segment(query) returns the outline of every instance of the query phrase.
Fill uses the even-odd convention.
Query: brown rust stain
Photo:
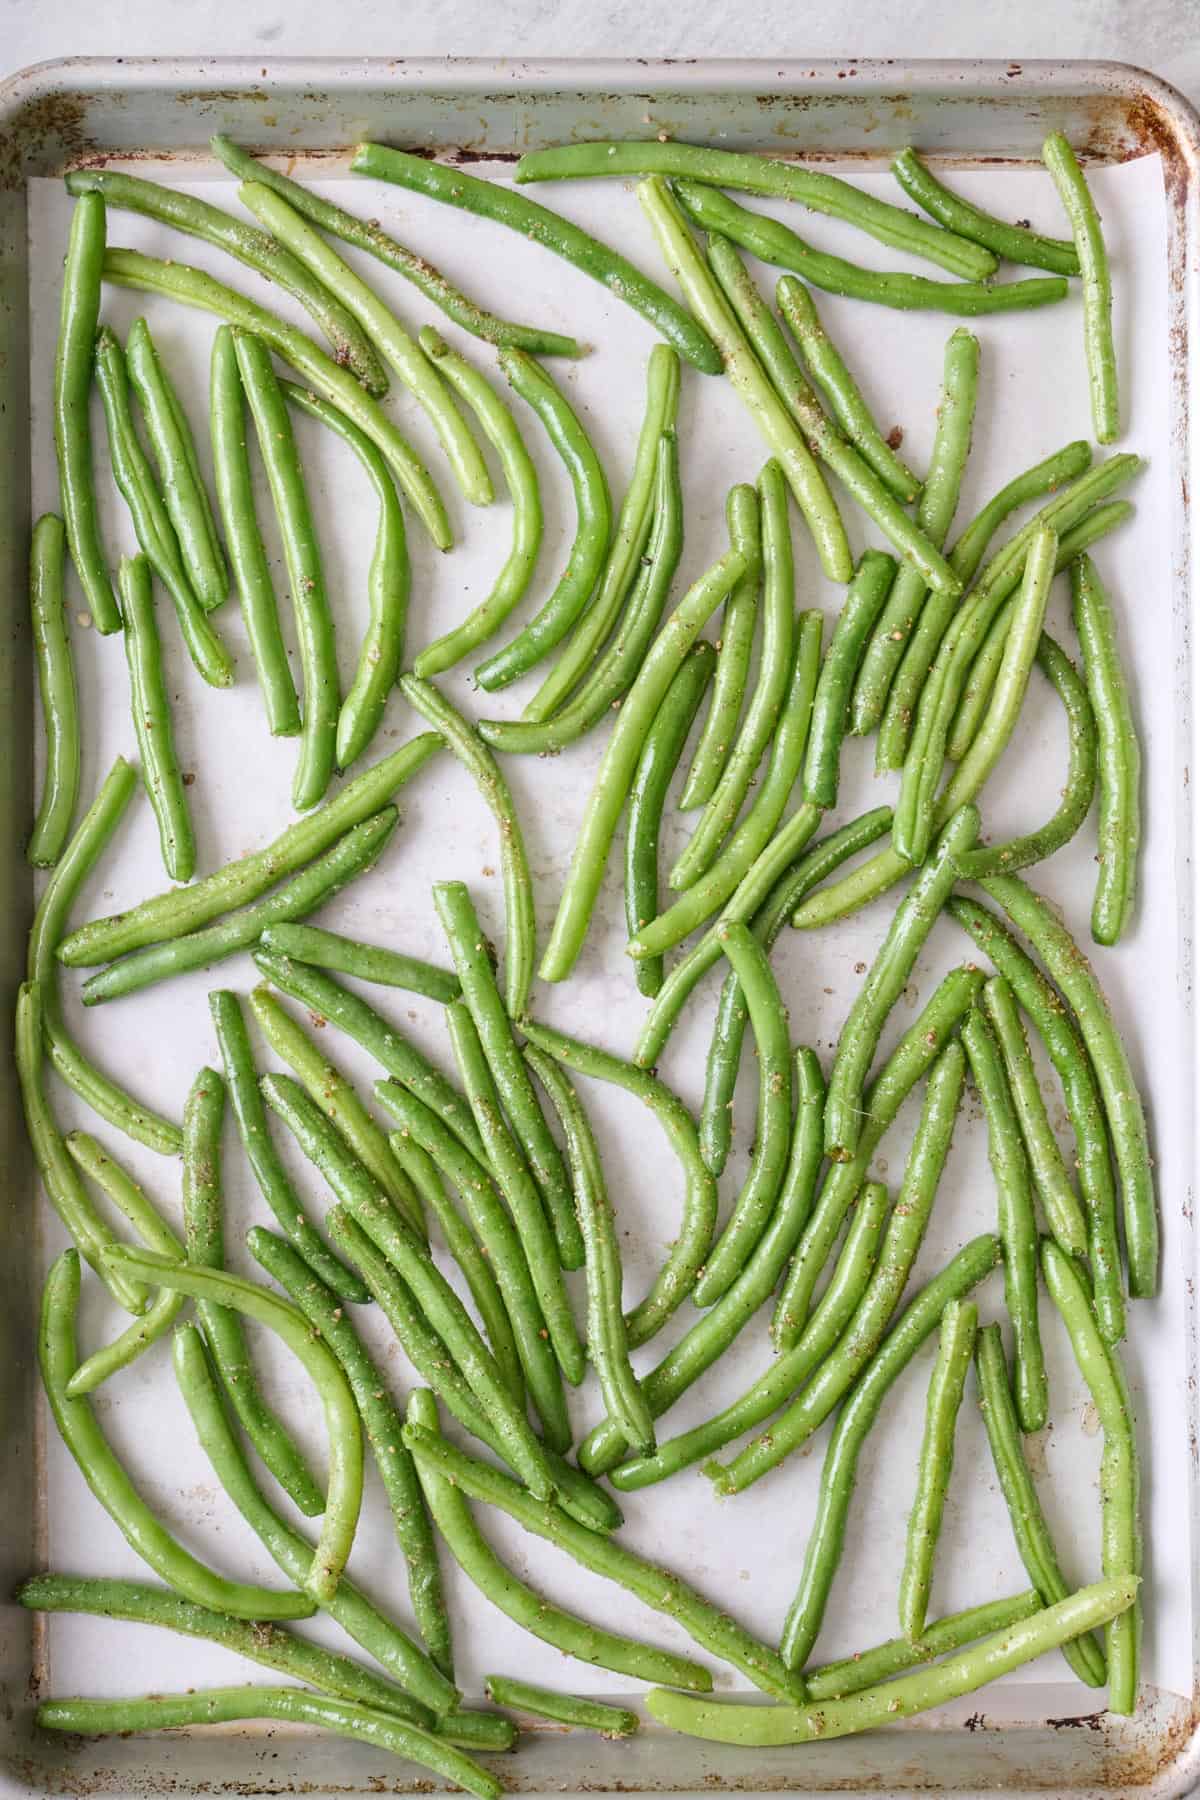
[[[0,190],[19,191],[30,174],[54,170],[94,149],[94,141],[86,130],[88,102],[80,96],[59,90],[33,96],[19,107],[6,130],[0,136]]]

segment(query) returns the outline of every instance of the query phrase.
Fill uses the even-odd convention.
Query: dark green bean
[[[680,811],[705,805],[712,796],[734,745],[749,674],[757,617],[762,571],[760,512],[756,488],[748,484],[735,484],[726,497],[726,516],[730,545],[746,557],[749,572],[728,599],[723,614],[715,681],[710,707],[683,790]]]
[[[807,803],[829,808],[836,804],[839,782],[839,760],[842,741],[848,727],[848,711],[851,692],[868,639],[898,574],[895,558],[870,549],[863,554],[843,604],[822,667],[814,702],[803,775],[803,795]]]
[[[164,868],[171,881],[190,881],[195,869],[195,842],[184,785],[175,750],[172,724],[155,613],[151,568],[143,553],[132,559],[122,559],[117,574],[124,624],[124,642],[129,675],[132,716],[145,787],[156,819]]]
[[[1099,443],[1111,443],[1121,434],[1115,345],[1112,330],[1112,284],[1100,217],[1079,164],[1063,132],[1053,132],[1042,145],[1042,159],[1050,173],[1071,227],[1083,287],[1084,342],[1091,396],[1094,435]]]
[[[38,813],[27,847],[28,860],[36,867],[53,867],[68,841],[78,796],[81,757],[76,679],[67,624],[64,581],[66,539],[62,519],[47,512],[35,523],[30,546],[29,589],[32,632],[46,745],[45,770]]]
[[[627,1709],[571,1696],[508,1677],[489,1675],[485,1677],[485,1693],[494,1703],[508,1706],[522,1712],[556,1721],[573,1728],[596,1731],[606,1738],[619,1739],[633,1734],[640,1728],[637,1714]]]
[[[86,194],[76,201],[72,214],[60,302],[60,319],[54,366],[53,407],[54,438],[67,543],[95,625],[103,635],[120,629],[121,617],[108,572],[98,521],[88,417],[105,252],[106,210],[102,196]]]
[[[1099,869],[1091,919],[1092,938],[1101,945],[1116,944],[1129,926],[1136,903],[1138,854],[1141,828],[1139,794],[1141,754],[1126,675],[1122,666],[1111,601],[1089,557],[1083,555],[1071,564],[1073,615],[1083,655],[1084,671],[1095,717],[1099,757]]]
[[[382,946],[366,943],[317,926],[284,923],[266,928],[260,942],[265,951],[322,969],[332,970],[376,984],[400,988],[445,1003],[458,997],[461,990],[457,977],[448,969]]]
[[[985,247],[998,257],[1021,265],[1045,268],[1061,275],[1072,276],[1080,273],[1079,258],[1073,243],[1037,234],[1027,227],[1001,221],[947,189],[924,164],[910,146],[901,151],[892,161],[891,172],[912,200],[942,227]]]
[[[918,1464],[916,1491],[907,1529],[905,1559],[899,1587],[900,1627],[911,1640],[918,1640],[925,1628],[935,1555],[953,1463],[955,1430],[977,1332],[978,1312],[974,1302],[951,1301],[942,1316],[938,1355],[928,1387],[924,1430]]]

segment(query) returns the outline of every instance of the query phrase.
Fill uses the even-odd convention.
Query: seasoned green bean
[[[1139,794],[1141,754],[1126,675],[1122,667],[1111,601],[1090,558],[1084,555],[1071,563],[1073,615],[1083,655],[1084,671],[1095,717],[1099,756],[1099,868],[1091,921],[1092,939],[1105,946],[1117,943],[1128,927],[1136,904],[1138,854],[1141,828]]]
[[[44,778],[37,817],[27,847],[28,860],[36,867],[53,867],[68,841],[78,796],[81,757],[76,679],[67,624],[64,581],[66,541],[62,519],[47,512],[35,523],[30,546],[29,581],[31,624],[46,745]]]
[[[637,1714],[627,1709],[567,1695],[506,1676],[488,1675],[485,1679],[485,1693],[494,1703],[559,1722],[574,1728],[596,1731],[606,1738],[622,1738],[634,1734],[640,1725]]]
[[[1026,226],[1009,224],[996,218],[950,191],[935,177],[910,146],[901,151],[892,161],[891,172],[912,200],[942,227],[989,249],[996,257],[1022,265],[1044,268],[1070,277],[1080,273],[1080,261],[1073,243],[1035,233]]]
[[[734,746],[747,683],[757,620],[762,570],[762,554],[760,512],[757,490],[749,484],[735,484],[726,497],[726,518],[731,548],[740,551],[747,559],[748,573],[728,599],[723,614],[715,681],[710,707],[682,793],[680,811],[702,806],[710,800]]]
[[[927,1628],[916,1641],[900,1636],[805,1672],[806,1691],[810,1702],[844,1698],[979,1639],[990,1632],[1003,1630],[1040,1612],[1043,1600],[1034,1588],[1011,1598],[992,1601],[944,1617]]]
[[[379,985],[395,987],[444,1003],[457,998],[461,990],[453,971],[381,945],[369,944],[320,927],[295,923],[283,923],[266,928],[260,941],[264,950],[311,966],[346,974]]]
[[[905,1559],[900,1581],[899,1610],[901,1628],[907,1637],[916,1641],[925,1629],[935,1554],[953,1462],[955,1429],[974,1346],[979,1316],[973,1301],[951,1301],[942,1316],[938,1355],[928,1388],[924,1432],[919,1456],[916,1491],[908,1522]]]
[[[129,675],[134,730],[147,794],[157,821],[163,865],[169,878],[180,883],[190,880],[195,870],[195,842],[183,779],[176,756],[170,710],[155,614],[151,568],[143,553],[132,559],[122,559],[118,572],[118,585],[124,624],[124,642]]]
[[[96,628],[106,636],[121,627],[120,614],[107,568],[97,513],[88,416],[106,241],[106,208],[102,196],[88,194],[77,199],[72,214],[60,302],[60,318],[53,379],[53,423],[62,512],[68,546]]]
[[[869,636],[897,578],[897,561],[884,553],[868,550],[863,554],[841,610],[822,667],[814,702],[803,775],[804,801],[827,808],[836,804],[839,782],[839,762],[842,740],[847,730],[850,697]]]
[[[1052,178],[1070,225],[1082,280],[1084,321],[1084,345],[1088,370],[1094,434],[1099,443],[1111,443],[1121,434],[1116,356],[1112,327],[1112,279],[1099,214],[1073,150],[1062,132],[1054,132],[1042,144],[1042,158]]]

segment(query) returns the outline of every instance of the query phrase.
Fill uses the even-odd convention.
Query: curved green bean
[[[88,416],[105,255],[106,209],[102,196],[88,194],[77,199],[72,214],[61,290],[59,331],[55,355],[53,387],[53,423],[62,513],[68,546],[96,628],[105,636],[120,628],[121,617],[107,568],[98,520]]]
[[[1111,601],[1089,557],[1083,555],[1071,563],[1073,615],[1083,655],[1084,673],[1093,706],[1098,743],[1099,781],[1099,870],[1092,911],[1092,939],[1105,946],[1117,943],[1128,927],[1136,904],[1138,854],[1141,829],[1139,794],[1141,752],[1127,680],[1122,666]]]
[[[57,862],[69,838],[78,795],[81,757],[76,679],[67,624],[65,596],[65,529],[59,516],[47,512],[35,523],[30,546],[29,585],[32,633],[46,745],[44,778],[37,816],[27,847],[27,859],[36,867],[51,867]]]
[[[592,1730],[607,1738],[617,1739],[632,1735],[640,1728],[637,1714],[627,1709],[568,1695],[508,1677],[489,1675],[485,1677],[485,1693],[493,1702],[579,1729]]]
[[[730,546],[745,555],[749,572],[727,600],[722,620],[713,693],[708,713],[681,796],[680,811],[702,806],[709,802],[726,765],[736,737],[748,678],[757,617],[762,567],[760,513],[757,490],[749,484],[735,484],[726,497],[726,517]]]
[[[1042,159],[1049,172],[1070,225],[1082,280],[1084,321],[1084,342],[1092,404],[1093,429],[1098,443],[1111,443],[1121,434],[1116,357],[1112,328],[1112,282],[1099,214],[1078,162],[1063,132],[1054,132],[1042,144]]]
[[[805,1685],[810,1702],[844,1698],[972,1642],[993,1631],[1001,1631],[1042,1611],[1042,1600],[1035,1588],[1010,1598],[992,1601],[944,1617],[927,1628],[916,1641],[900,1636],[805,1672]]]
[[[399,988],[445,1003],[458,997],[461,990],[457,977],[448,969],[381,945],[369,944],[320,927],[296,923],[283,923],[266,928],[260,940],[263,950],[318,968],[346,974],[375,984]]]
[[[942,227],[985,247],[997,257],[1020,265],[1044,268],[1068,277],[1081,273],[1077,250],[1071,242],[1047,237],[1021,225],[1012,225],[996,218],[950,191],[935,177],[910,146],[901,151],[892,161],[891,172],[912,200]]]
[[[870,549],[863,554],[840,611],[821,670],[814,701],[803,774],[803,793],[805,802],[827,808],[836,804],[839,782],[839,761],[842,741],[847,729],[850,697],[869,636],[898,577],[895,558]]]
[[[154,604],[151,568],[143,553],[132,559],[122,559],[117,576],[124,626],[124,643],[129,675],[134,730],[146,791],[156,818],[164,868],[171,881],[190,881],[195,869],[195,842],[185,789],[176,754]]]
[[[907,1527],[905,1558],[899,1588],[900,1626],[908,1638],[918,1640],[925,1628],[935,1555],[953,1463],[955,1429],[977,1332],[978,1312],[973,1301],[951,1301],[942,1316],[938,1355],[928,1386],[924,1432],[919,1456],[915,1496]]]

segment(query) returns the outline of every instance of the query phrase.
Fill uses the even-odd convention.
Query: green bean
[[[1041,1240],[1041,1263],[1046,1285],[1063,1320],[1103,1433],[1100,1483],[1102,1572],[1108,1579],[1137,1578],[1141,1573],[1142,1545],[1139,1511],[1140,1474],[1130,1399],[1118,1354],[1101,1339],[1082,1275],[1052,1239]],[[1106,1635],[1110,1712],[1131,1716],[1137,1707],[1142,1619],[1140,1603],[1135,1599],[1128,1611],[1108,1624]]]
[[[837,620],[818,683],[804,765],[803,794],[807,803],[829,808],[836,804],[839,782],[839,762],[842,740],[848,728],[850,697],[869,636],[897,578],[897,561],[884,553],[868,550],[863,554]]]
[[[86,979],[82,992],[85,1006],[116,999],[196,968],[208,966],[253,945],[269,923],[304,917],[332,898],[349,882],[374,865],[398,823],[398,811],[389,805],[374,818],[357,825],[293,879],[259,901],[202,930],[169,939],[122,958]]]
[[[178,545],[164,503],[157,492],[150,466],[138,439],[131,412],[125,356],[117,338],[106,325],[97,332],[95,352],[96,382],[104,407],[114,479],[129,508],[138,542],[172,599],[186,647],[199,673],[210,686],[227,687],[233,683],[233,665],[228,652],[203,610],[181,562]]]
[[[516,807],[508,785],[491,751],[470,724],[435,687],[413,675],[402,676],[400,686],[406,701],[436,730],[453,755],[468,770],[496,821],[500,839],[500,858],[505,901],[505,1003],[510,1017],[519,1019],[526,1009],[536,960],[536,923],[531,875]]]
[[[679,1161],[686,1185],[680,1230],[647,1295],[626,1318],[630,1347],[636,1347],[650,1340],[693,1289],[712,1241],[717,1211],[716,1183],[700,1157],[695,1127],[684,1105],[655,1075],[601,1049],[543,1025],[526,1022],[524,1035],[538,1048],[579,1073],[623,1087],[651,1111],[666,1134]]]
[[[623,1738],[634,1734],[640,1728],[637,1714],[627,1709],[564,1694],[509,1677],[489,1675],[485,1677],[485,1693],[494,1703],[565,1724],[573,1728],[596,1731],[606,1738]]]
[[[523,713],[524,720],[544,723],[564,704],[577,683],[585,677],[618,618],[632,586],[650,532],[656,459],[660,437],[676,425],[680,372],[678,355],[669,344],[656,344],[648,358],[646,403],[630,480],[618,514],[605,565],[594,597],[574,628],[569,641]]]
[[[247,1234],[247,1248],[263,1269],[282,1287],[336,1357],[352,1389],[366,1435],[388,1499],[397,1538],[407,1569],[409,1593],[418,1627],[434,1663],[452,1679],[453,1664],[449,1621],[445,1606],[431,1525],[426,1513],[414,1465],[401,1440],[402,1419],[379,1370],[333,1292],[316,1277],[305,1262],[286,1242],[258,1226]]]
[[[917,504],[916,524],[939,550],[943,549],[958,502],[962,478],[970,449],[978,386],[979,342],[972,334],[960,328],[950,335],[944,351],[943,380],[928,473]],[[850,730],[860,736],[876,728],[883,717],[893,679],[902,661],[928,595],[927,585],[913,563],[906,562],[897,574],[859,668],[851,703]]]
[[[1044,268],[1067,277],[1080,274],[1080,264],[1075,246],[1069,241],[1047,237],[1021,225],[1013,225],[996,218],[951,191],[940,182],[909,146],[892,159],[891,172],[912,200],[942,227],[985,247],[998,257],[1021,265]]]
[[[929,862],[921,869],[899,908],[843,1027],[830,1078],[825,1121],[825,1153],[834,1160],[847,1160],[857,1148],[862,1114],[862,1091],[886,1018],[907,983],[920,950],[957,878],[956,859],[961,850],[970,848],[978,835],[979,813],[970,805],[959,808],[945,827]]]
[[[197,1301],[197,1312],[216,1372],[232,1409],[260,1457],[303,1514],[310,1517],[325,1511],[325,1498],[295,1443],[265,1402],[258,1386],[240,1314],[214,1299],[202,1297]],[[202,1069],[191,1087],[184,1110],[184,1131],[182,1196],[187,1262],[201,1269],[222,1272],[225,1264],[221,1155],[221,1138],[225,1106],[225,1088],[220,1076],[210,1069]]]
[[[474,505],[488,505],[494,495],[484,459],[437,368],[386,305],[284,197],[265,184],[253,179],[239,187],[239,201],[322,283],[336,293],[429,418],[463,495]]]
[[[1098,211],[1079,164],[1063,132],[1053,132],[1042,144],[1042,159],[1051,176],[1070,226],[1082,281],[1084,324],[1084,343],[1090,387],[1094,435],[1099,443],[1110,443],[1121,435],[1116,357],[1112,328],[1112,295],[1111,274]]]
[[[446,1007],[445,1020],[468,1100],[487,1153],[487,1164],[507,1204],[554,1356],[568,1381],[577,1386],[583,1379],[586,1361],[566,1289],[552,1226],[529,1167],[506,1122],[494,1078],[471,1013],[462,999]]]
[[[646,1697],[647,1708],[656,1720],[690,1735],[743,1746],[799,1743],[827,1739],[886,1726],[974,1691],[1131,1608],[1137,1595],[1136,1579],[1101,1581],[1028,1618],[1006,1626],[984,1640],[928,1668],[835,1701],[825,1701],[818,1706],[752,1707],[738,1703],[694,1701],[687,1696],[656,1688]]]
[[[772,1694],[795,1697],[800,1686],[774,1653],[699,1595],[679,1577],[643,1559],[611,1540],[580,1526],[558,1506],[537,1500],[503,1473],[460,1452],[438,1433],[409,1421],[403,1433],[421,1471],[430,1466],[456,1485],[464,1496],[494,1505],[534,1535],[546,1539],[586,1568],[624,1588],[651,1609],[672,1617],[698,1643],[742,1671],[754,1685]]]
[[[280,387],[287,400],[340,436],[352,449],[369,478],[379,504],[378,525],[367,581],[369,617],[354,676],[337,718],[335,753],[337,768],[344,772],[367,749],[377,730],[401,665],[411,574],[403,516],[389,469],[376,445],[343,413],[302,386],[284,381]]]
[[[426,1103],[438,1115],[478,1161],[487,1159],[464,1097],[418,1049],[369,1004],[320,971],[273,952],[262,944],[254,954],[257,965],[277,988],[360,1044],[387,1072]],[[329,1078],[329,1066],[307,1061],[298,1039],[290,1046],[288,1059],[303,1078],[312,1098],[321,1104],[321,1093]],[[370,1167],[377,1154],[369,1149],[364,1159]]]
[[[1001,284],[961,281],[946,282],[898,271],[879,272],[819,250],[782,222],[739,205],[725,194],[703,184],[682,179],[672,184],[684,209],[699,226],[720,233],[761,260],[799,275],[811,287],[899,310],[926,310],[973,316],[1041,306],[1066,297],[1066,281],[1039,279]]]
[[[840,515],[802,434],[761,365],[737,317],[699,251],[668,187],[659,177],[640,182],[637,194],[655,233],[661,251],[690,308],[719,349],[724,371],[750,414],[773,458],[777,458],[813,537],[824,573],[832,580],[846,581],[851,574],[851,557]]]
[[[876,1352],[905,1288],[926,1231],[952,1137],[963,1088],[965,1061],[960,1045],[952,1042],[942,1051],[930,1074],[920,1120],[912,1143],[896,1205],[889,1220],[875,1270],[863,1286],[842,1336],[830,1349],[808,1383],[760,1437],[752,1441],[727,1465],[708,1463],[704,1470],[722,1496],[742,1491],[778,1465],[814,1433],[851,1388]],[[811,1373],[811,1363],[805,1364],[802,1336],[793,1355],[803,1369]],[[793,1377],[783,1394],[795,1393],[797,1384]]]
[[[761,156],[659,140],[581,143],[526,153],[518,165],[517,181],[653,174],[694,179],[703,183],[796,200],[809,209],[844,219],[878,240],[935,262],[957,276],[978,280],[991,273],[997,263],[990,253],[853,187],[841,178]]]
[[[307,1617],[313,1612],[313,1601],[305,1594],[278,1592],[225,1579],[191,1556],[164,1528],[144,1502],[104,1437],[87,1398],[68,1398],[65,1389],[76,1367],[76,1328],[80,1275],[78,1252],[69,1249],[61,1254],[51,1268],[43,1294],[38,1352],[44,1386],[56,1425],[90,1489],[134,1549],[166,1582],[186,1597],[240,1619],[267,1620]],[[159,1281],[157,1263],[149,1279]]]
[[[569,701],[550,718],[540,722],[482,720],[479,734],[497,749],[524,754],[543,754],[570,745],[612,712],[635,679],[661,618],[683,547],[683,503],[676,433],[669,429],[659,440],[655,469],[655,485],[651,534],[629,593],[620,627]]]
[[[183,782],[176,755],[154,606],[151,569],[144,554],[131,559],[123,559],[118,570],[118,585],[124,622],[124,642],[129,673],[133,722],[146,790],[157,821],[164,868],[171,881],[190,881],[195,869],[195,841]]]
[[[931,1066],[983,986],[983,974],[969,966],[952,970],[941,982],[911,1027],[906,1031],[863,1099],[864,1123],[856,1154],[847,1164],[835,1164],[828,1173],[778,1299],[772,1323],[772,1335],[779,1349],[795,1344],[807,1318],[812,1294],[833,1248],[847,1210],[867,1175],[872,1155],[911,1090]]]
[[[710,615],[744,574],[745,561],[737,552],[728,552],[692,586],[666,622],[650,650],[619,713],[603,757],[577,836],[570,869],[539,973],[545,981],[562,981],[569,975],[582,948],[603,876],[612,840],[644,742],[670,683]]]
[[[710,868],[738,816],[765,749],[773,739],[789,693],[789,676],[801,661],[795,655],[793,616],[795,590],[794,563],[787,513],[786,491],[780,465],[771,459],[760,473],[758,491],[761,510],[761,563],[763,590],[762,650],[758,677],[742,724],[691,838],[670,872],[668,885],[677,890],[688,888]],[[733,546],[748,560],[748,552],[736,541]]]
[[[367,252],[405,278],[460,327],[487,342],[501,346],[511,343],[537,354],[579,357],[587,350],[570,337],[498,318],[460,292],[436,267],[389,236],[376,221],[363,221],[237,148],[223,133],[209,139],[212,151],[239,180],[253,180],[288,200],[294,209],[326,233]]]
[[[457,998],[461,990],[453,971],[381,945],[369,944],[320,927],[285,923],[266,928],[260,941],[264,950],[312,966],[345,974],[379,985],[395,987],[444,1003]]]
[[[1036,1589],[1009,1598],[988,1602],[944,1617],[926,1628],[915,1641],[901,1635],[839,1660],[805,1671],[805,1683],[809,1701],[835,1700],[859,1692],[904,1671],[974,1642],[989,1632],[1004,1630],[1041,1612],[1043,1603]]]
[[[201,477],[194,439],[187,418],[144,320],[139,317],[129,329],[126,346],[126,363],[129,379],[139,401],[158,474],[162,497],[178,546],[182,566],[195,595],[206,610],[216,609],[228,596],[229,578],[211,506]]]
[[[423,681],[453,666],[492,636],[521,600],[532,577],[542,537],[543,519],[537,473],[511,413],[484,377],[446,343],[432,327],[423,327],[419,334],[420,348],[473,412],[500,461],[513,509],[512,546],[488,596],[458,625],[431,642],[415,659],[414,671]]]
[[[608,1198],[599,1151],[591,1126],[573,1085],[555,1061],[532,1043],[525,1047],[524,1056],[549,1097],[564,1132],[585,1251],[587,1290],[587,1343],[606,1411],[628,1442],[645,1451],[654,1449],[653,1417],[630,1364],[628,1332],[622,1306],[622,1267],[613,1211]]]
[[[1126,676],[1122,666],[1111,602],[1090,558],[1084,555],[1071,564],[1073,614],[1083,654],[1084,672],[1093,706],[1099,746],[1099,819],[1100,867],[1093,905],[1091,926],[1093,939],[1104,946],[1117,943],[1128,927],[1136,904],[1138,850],[1141,830],[1139,796],[1141,753]]]
[[[935,1554],[953,1462],[955,1429],[978,1327],[978,1311],[973,1301],[951,1301],[942,1316],[938,1354],[928,1387],[924,1430],[918,1464],[916,1491],[908,1522],[905,1559],[900,1581],[899,1608],[901,1628],[910,1639],[917,1640],[925,1629]]]
[[[705,373],[720,374],[719,354],[703,330],[671,297],[620,255],[572,223],[526,197],[466,173],[461,167],[449,168],[425,158],[368,142],[359,144],[350,165],[352,173],[388,181],[507,226],[573,264],[643,315],[681,355]]]
[[[101,1189],[130,1223],[143,1241],[152,1248],[161,1248],[162,1253],[182,1258],[183,1248],[174,1232],[162,1217],[142,1187],[134,1181],[116,1160],[108,1154],[91,1134],[76,1129],[67,1135],[66,1146],[73,1160]]]
[[[946,754],[953,761],[965,760],[989,706],[1011,631],[1017,604],[1010,599],[996,616],[971,665],[947,739]],[[1096,507],[1069,536],[1068,553],[1083,533],[1090,542],[1093,526],[1099,527],[1096,535],[1102,535],[1133,510],[1127,503],[1116,502],[1109,507]],[[1064,552],[1064,540],[1060,540],[1055,560],[1055,572],[1069,564]],[[1118,514],[1116,520],[1100,516]]]
[[[63,524],[56,514],[46,513],[35,524],[30,547],[29,584],[32,632],[46,744],[45,774],[37,817],[27,847],[27,858],[35,867],[54,867],[68,841],[77,801],[81,760],[76,679],[67,626],[64,583],[66,538]]]
[[[746,688],[757,618],[762,567],[760,515],[757,490],[748,484],[735,484],[726,497],[726,517],[731,547],[745,555],[749,572],[727,601],[722,621],[716,675],[710,707],[679,802],[681,811],[702,806],[711,798],[727,762],[734,743]]]
[[[975,1354],[980,1407],[998,1480],[1007,1506],[1020,1558],[1044,1605],[1054,1605],[1067,1597],[1069,1590],[1025,1455],[999,1324],[985,1325],[979,1336]],[[1062,1647],[1064,1656],[1079,1679],[1091,1687],[1103,1686],[1107,1672],[1105,1655],[1090,1633]]]
[[[439,550],[449,548],[452,540],[444,505],[424,465],[378,404],[359,384],[350,371],[337,364],[301,332],[249,298],[198,269],[177,261],[165,261],[126,249],[110,249],[104,256],[104,278],[115,285],[162,294],[173,301],[215,314],[240,331],[261,338],[275,354],[292,365],[322,398],[344,411],[380,449]]]
[[[614,1470],[611,1479],[620,1490],[637,1489],[668,1478],[722,1447],[784,1406],[834,1349],[850,1319],[874,1270],[887,1211],[887,1192],[881,1183],[865,1184],[833,1274],[819,1304],[796,1345],[778,1358],[743,1394],[701,1424],[661,1444],[655,1456],[635,1459]],[[708,1463],[706,1474],[720,1466]]]
[[[703,639],[696,643],[674,678],[643,747],[631,787],[625,865],[626,926],[631,937],[659,913],[658,855],[661,821],[669,788],[705,690],[721,662],[711,645]],[[664,976],[663,957],[641,959],[634,965],[638,991],[652,997],[660,991]],[[731,647],[726,639],[723,654]]]
[[[108,572],[98,522],[88,418],[105,251],[106,209],[102,196],[86,195],[77,200],[73,210],[61,292],[59,330],[54,363],[53,402],[54,443],[58,465],[61,509],[70,553],[97,629],[107,635],[121,627],[120,614]]]
[[[1145,1116],[1135,1077],[1106,1001],[1089,963],[1067,930],[1051,912],[1045,901],[1016,876],[989,876],[981,884],[1029,938],[1075,1014],[1097,1078],[1113,1143],[1122,1195],[1130,1295],[1149,1298],[1158,1285],[1158,1222]]]
[[[608,550],[611,522],[611,500],[603,469],[582,424],[564,394],[540,365],[523,351],[507,349],[500,352],[500,366],[511,387],[535,411],[570,478],[576,510],[576,530],[564,572],[543,607],[509,644],[475,667],[476,682],[490,692],[507,686],[527,673],[559,643],[588,604]]]
[[[708,1671],[689,1659],[607,1631],[557,1607],[515,1575],[498,1558],[477,1527],[468,1505],[453,1482],[445,1478],[432,1461],[418,1460],[418,1472],[434,1521],[455,1560],[482,1594],[500,1611],[523,1626],[528,1632],[578,1660],[644,1680],[658,1680],[704,1693],[712,1687]],[[409,1397],[408,1420],[433,1434],[439,1430],[436,1404],[427,1390],[415,1389]]]

